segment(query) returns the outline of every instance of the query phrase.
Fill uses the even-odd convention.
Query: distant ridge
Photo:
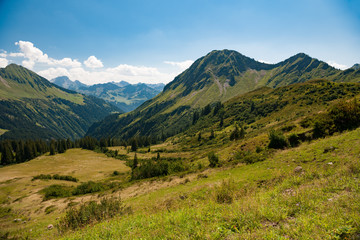
[[[18,139],[39,138],[46,139],[71,138],[73,139],[82,137],[92,123],[100,120],[111,113],[118,112],[117,108],[107,103],[103,100],[90,96],[85,96],[76,92],[59,87],[33,72],[21,66],[15,64],[11,64],[4,68],[0,68],[0,139]]]
[[[62,76],[53,79],[50,81],[61,87],[75,91],[83,94],[90,95],[98,97],[119,108],[123,112],[128,112],[133,110],[144,102],[154,97],[162,91],[165,85],[161,83],[159,84],[147,84],[141,83],[135,84],[131,84],[125,81],[115,82],[101,83],[103,84],[85,85],[78,81],[71,81],[67,76]]]

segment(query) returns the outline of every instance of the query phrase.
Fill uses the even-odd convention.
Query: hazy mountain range
[[[133,110],[146,101],[154,97],[162,91],[165,85],[161,83],[157,84],[147,84],[143,83],[133,84],[123,81],[117,82],[112,82],[100,84],[90,85],[86,85],[76,80],[72,82],[67,76],[61,76],[63,77],[58,77],[51,80],[50,81],[59,86],[64,88],[88,95],[92,95],[100,98],[116,106],[124,112],[128,112]]]

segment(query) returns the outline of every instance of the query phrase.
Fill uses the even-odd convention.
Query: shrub
[[[293,133],[288,137],[288,141],[291,147],[297,147],[300,143],[300,139],[298,135],[294,133]]]
[[[270,148],[279,149],[283,149],[287,147],[288,145],[288,143],[284,135],[280,132],[274,131],[276,130],[271,130],[269,134],[269,138],[270,142],[268,146]]]
[[[85,226],[89,224],[97,222],[114,217],[114,216],[128,212],[129,212],[129,208],[126,208],[120,199],[121,198],[102,198],[99,203],[92,201],[82,204],[77,208],[72,207],[68,210],[63,218],[61,218],[57,226],[60,232],[64,232],[69,229],[74,230]]]
[[[209,166],[213,168],[219,165],[219,159],[217,155],[213,152],[211,152],[208,154]]]
[[[49,175],[41,174],[40,175],[34,176],[32,180],[33,181],[37,179],[47,180],[51,179],[60,180],[69,181],[78,182],[78,179],[74,177],[67,175],[57,175],[59,174],[52,175],[54,176],[47,174]]]
[[[170,157],[166,158],[152,158],[151,160],[147,160],[137,167],[132,169],[132,180],[144,179],[149,178],[161,176],[165,176],[171,174],[188,170],[189,167],[185,164],[184,163],[181,158],[173,158]]]
[[[104,184],[98,182],[88,181],[89,182],[82,183],[78,186],[76,187],[72,193],[74,195],[78,195],[90,193],[98,192],[109,189],[108,188],[108,186]]]
[[[54,184],[55,185],[50,185],[50,186],[42,190],[44,194],[44,200],[47,200],[52,198],[67,197],[71,196],[72,192],[71,193],[72,188],[67,186],[60,185]]]
[[[245,152],[244,151],[240,151],[235,154],[235,159],[240,162],[242,163],[251,164],[262,161],[263,161],[267,158],[262,154],[257,152],[254,153],[249,151]]]
[[[234,181],[229,179],[230,180],[224,181],[226,180],[222,181],[221,185],[217,187],[215,187],[214,195],[215,197],[215,201],[218,203],[224,203],[231,204],[233,201],[234,195],[235,185]]]
[[[150,160],[135,169],[133,169],[132,174],[132,180],[149,178],[160,176],[163,176],[168,175],[169,171],[169,164],[166,162],[155,162]]]
[[[342,131],[356,128],[360,126],[360,105],[356,102],[358,101],[354,100],[350,102],[342,101],[332,107],[329,112],[329,115],[333,121],[338,131]]]

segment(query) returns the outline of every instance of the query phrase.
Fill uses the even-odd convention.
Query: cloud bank
[[[67,76],[72,80],[78,80],[89,85],[97,83],[125,81],[132,83],[144,82],[145,83],[166,83],[170,81],[182,71],[189,67],[193,62],[192,60],[188,60],[181,62],[165,61],[164,63],[176,67],[176,69],[169,72],[161,72],[158,68],[146,66],[137,66],[126,64],[121,64],[115,67],[105,67],[102,61],[93,55],[90,56],[82,62],[77,59],[67,58],[57,59],[50,57],[31,42],[27,41],[19,41],[14,44],[19,47],[19,51],[8,53],[4,50],[0,50],[0,67],[4,67],[12,62],[20,62],[23,66],[36,72],[40,75],[50,80],[56,77],[63,76]]]
[[[348,68],[348,66],[336,63],[337,62],[332,61],[328,61],[327,64],[329,64],[329,65],[338,69],[344,70]]]

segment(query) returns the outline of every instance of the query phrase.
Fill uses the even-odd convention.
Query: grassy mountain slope
[[[132,207],[134,214],[122,216],[66,235],[61,239],[198,239],[356,239],[360,232],[359,215],[360,208],[357,200],[360,196],[359,180],[360,168],[358,157],[360,153],[360,129],[354,131],[304,144],[297,148],[283,151],[277,151],[267,160],[249,165],[237,165],[233,167],[205,171],[200,174],[186,175],[180,183],[174,185],[170,183],[177,181],[176,177],[163,180],[152,180],[152,187],[169,180],[168,187],[164,187],[149,193],[140,193],[135,197],[125,200],[126,205]],[[329,147],[333,147],[334,151],[326,151]],[[301,170],[295,170],[299,165]]]
[[[84,94],[89,95],[95,96],[104,100],[112,104],[122,110],[126,112],[132,111],[140,105],[147,100],[152,98],[162,91],[164,84],[145,84],[141,83],[137,84],[130,84],[124,81],[117,83],[113,82],[100,84],[96,84],[89,86],[83,84],[78,81],[71,81],[68,77],[62,76],[64,77],[59,77],[52,80],[51,81],[59,86]]]
[[[87,134],[98,138],[106,136],[128,138],[136,135],[171,136],[187,128],[191,125],[193,112],[200,108],[204,107],[208,104],[213,104],[219,101],[224,102],[234,97],[264,86],[275,87],[286,86],[290,84],[299,83],[316,78],[331,78],[339,80],[333,76],[337,76],[343,72],[336,69],[321,61],[311,58],[305,54],[298,54],[284,61],[277,64],[267,64],[258,62],[235,51],[225,50],[221,51],[213,51],[196,61],[185,71],[176,77],[173,81],[166,85],[163,92],[154,98],[146,102],[133,112],[120,116],[115,115],[109,117],[100,123],[94,124],[89,130]],[[350,79],[354,76],[344,75]]]
[[[274,89],[266,87],[261,88],[233,98],[223,104],[223,108],[215,113],[215,109],[206,116],[201,116],[197,122],[189,128],[185,134],[197,134],[200,132],[205,136],[210,135],[211,130],[219,130],[218,134],[229,134],[225,132],[233,130],[235,125],[246,125],[248,134],[255,135],[262,131],[276,127],[283,127],[289,124],[295,127],[292,121],[299,121],[305,117],[310,115],[314,115],[325,110],[334,101],[350,99],[360,94],[360,83],[337,83],[319,79],[291,85]],[[221,121],[223,121],[223,126],[219,126]]]
[[[33,72],[15,64],[11,64],[5,68],[0,69],[0,128],[7,130],[0,138],[41,138],[45,139],[56,138],[78,138],[84,135],[88,128],[92,123],[100,120],[112,112],[116,112],[117,108],[112,106],[104,101],[94,97],[90,97],[56,86]]]

